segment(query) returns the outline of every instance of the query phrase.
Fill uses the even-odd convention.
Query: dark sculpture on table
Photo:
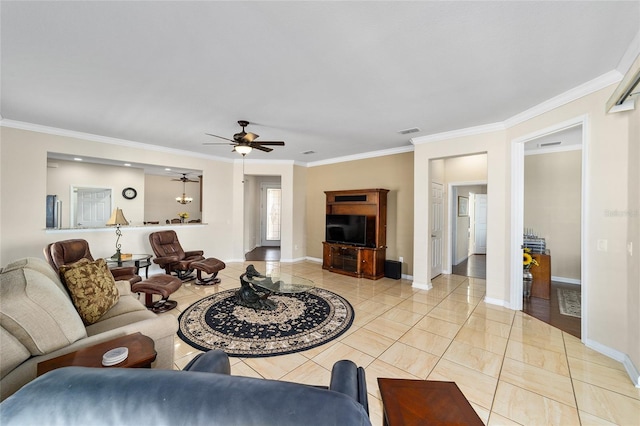
[[[249,280],[255,280],[257,278],[264,278],[263,283],[271,283],[271,278],[260,274],[252,264],[247,266],[246,270],[247,271],[240,276],[241,287],[236,293],[236,300],[239,305],[250,308],[268,310],[274,310],[276,307],[276,302],[272,300],[267,299],[271,292],[248,281]]]

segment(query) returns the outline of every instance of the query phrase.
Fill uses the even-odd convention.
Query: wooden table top
[[[384,425],[422,425],[426,424],[443,425],[474,425],[483,426],[484,424],[458,387],[454,382],[377,378],[384,408]]]
[[[152,339],[138,332],[133,334],[120,337],[88,347],[54,358],[39,363],[37,367],[37,375],[39,376],[54,369],[69,366],[78,366],[104,368],[111,368],[102,366],[102,356],[108,351],[120,347],[128,347],[128,356],[124,361],[110,367],[123,368],[134,368],[149,367],[152,362],[156,359],[157,354],[154,348],[154,343]]]

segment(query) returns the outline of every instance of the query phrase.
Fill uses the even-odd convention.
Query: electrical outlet
[[[403,263],[403,258],[401,255],[399,258],[399,262],[402,263]]]
[[[597,249],[598,251],[607,252],[608,248],[608,240],[597,240]]]

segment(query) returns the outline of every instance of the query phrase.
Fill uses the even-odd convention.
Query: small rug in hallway
[[[557,289],[560,313],[564,315],[576,317],[581,318],[581,292],[577,290],[561,288]]]
[[[277,308],[272,311],[249,308],[237,305],[235,301],[235,290],[227,290],[206,297],[188,307],[179,317],[179,337],[194,348],[205,351],[213,349],[221,349],[230,356],[243,357],[263,357],[287,354],[306,350],[326,343],[336,338],[348,330],[354,320],[354,310],[347,300],[336,294],[324,289],[315,288],[304,293],[290,294],[273,294],[268,298],[277,302]]]

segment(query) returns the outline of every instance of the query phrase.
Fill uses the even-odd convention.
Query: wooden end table
[[[47,372],[59,368],[69,366],[77,366],[103,368],[150,368],[152,363],[156,358],[157,354],[154,348],[154,343],[152,339],[138,332],[138,333],[120,337],[88,347],[54,358],[38,363],[37,368],[37,377]],[[109,367],[102,366],[102,356],[108,351],[118,347],[128,347],[128,357],[120,363]]]
[[[435,424],[433,425],[473,425],[484,426],[484,424],[456,384],[452,382],[377,378],[384,408],[383,421],[383,426]]]

